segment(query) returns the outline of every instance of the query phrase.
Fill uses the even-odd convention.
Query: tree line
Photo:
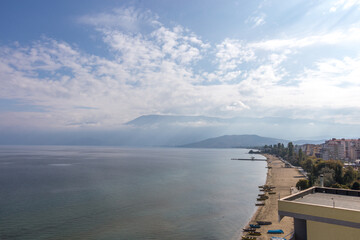
[[[286,147],[284,144],[280,143],[272,145],[266,145],[260,150],[264,153],[268,153],[284,159],[293,165],[302,167],[307,173],[308,179],[302,179],[298,181],[296,187],[302,190],[310,187],[316,185],[320,185],[320,175],[324,175],[323,176],[324,187],[343,188],[352,189],[356,190],[360,190],[360,171],[356,170],[350,166],[344,167],[343,161],[335,160],[325,160],[311,156],[307,156],[302,152],[302,148],[295,152],[295,147],[292,142],[289,142]]]

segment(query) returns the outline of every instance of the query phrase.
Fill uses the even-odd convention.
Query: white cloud
[[[218,65],[218,70],[211,73],[207,73],[206,76],[211,81],[217,80],[223,82],[233,81],[235,79],[244,80],[250,71],[254,76],[256,67],[257,68],[257,72],[266,70],[271,79],[275,79],[276,75],[270,74],[271,70],[267,69],[266,65],[277,66],[281,65],[287,60],[289,55],[295,55],[306,48],[321,46],[356,45],[360,39],[360,28],[348,28],[350,29],[340,31],[338,30],[321,34],[290,38],[282,38],[272,39],[254,42],[250,42],[240,41],[236,39],[226,39],[221,43],[216,46],[216,62]],[[249,63],[254,63],[249,70]],[[234,75],[234,73],[241,73],[244,75]],[[284,70],[278,78],[283,76]],[[267,57],[267,61],[263,59]]]
[[[152,35],[156,40],[161,47],[162,53],[169,55],[171,59],[179,61],[182,63],[189,63],[193,61],[201,58],[200,52],[204,49],[208,48],[208,44],[203,43],[199,38],[192,34],[192,36],[187,36],[188,31],[185,30],[179,26],[177,26],[172,30],[162,27],[153,32]]]
[[[225,108],[227,109],[225,110],[236,111],[240,111],[246,109],[250,109],[250,107],[245,104],[241,101],[240,100],[235,102],[234,102],[229,105],[228,104]]]
[[[281,69],[277,68],[272,65],[262,65],[255,69],[254,69],[250,71],[249,72],[248,80],[251,81],[256,82],[259,84],[263,85],[263,86],[271,84],[275,84],[280,81],[285,74],[281,72]]]
[[[233,39],[225,39],[222,43],[217,45],[216,48],[217,52],[216,53],[216,60],[218,64],[220,72],[234,71],[241,63],[252,61],[256,59],[254,52],[250,49],[246,47],[246,45],[237,40]]]
[[[112,60],[84,53],[66,43],[48,39],[42,39],[28,47],[0,48],[0,74],[2,87],[0,91],[0,98],[24,99],[31,104],[35,104],[45,109],[47,113],[31,114],[32,121],[40,123],[49,122],[48,126],[58,127],[65,126],[69,127],[90,126],[88,125],[103,127],[117,126],[137,116],[149,113],[198,114],[211,113],[215,109],[219,109],[230,101],[236,90],[225,87],[204,87],[193,85],[199,77],[193,71],[191,64],[202,58],[202,52],[207,51],[209,44],[205,43],[193,33],[179,26],[170,29],[159,25],[148,34],[137,33],[122,31],[116,27],[102,27],[108,22],[104,20],[97,23],[98,30],[103,36],[104,42],[110,46],[114,55]],[[84,108],[74,110],[74,106],[87,106]],[[230,97],[217,98],[223,94],[228,94]],[[25,116],[31,113],[20,113]]]
[[[291,60],[306,47],[314,46],[354,44],[360,40],[360,28],[352,28],[313,35],[269,39],[255,42],[227,38],[222,41],[212,50],[209,44],[194,33],[181,26],[168,27],[159,22],[158,18],[150,12],[129,8],[115,10],[111,12],[85,16],[80,21],[95,26],[113,56],[107,58],[87,54],[65,42],[44,38],[28,46],[0,47],[0,98],[21,99],[31,104],[41,106],[47,112],[33,113],[1,113],[1,125],[19,125],[23,121],[32,126],[71,127],[87,126],[104,127],[117,126],[140,115],[158,113],[168,114],[234,116],[242,112],[256,117],[271,116],[304,117],[322,119],[334,117],[337,121],[360,122],[354,113],[341,118],[342,114],[335,115],[325,114],[316,109],[326,109],[357,108],[359,100],[360,56],[322,59],[316,58],[305,68],[300,69],[299,73],[292,73],[286,63]],[[215,65],[213,69],[200,70],[195,65],[206,57]],[[151,26],[144,32],[142,28]],[[86,106],[80,109],[75,106]]]
[[[360,28],[354,28],[350,28],[346,30],[339,30],[331,32],[327,32],[322,34],[305,36],[305,37],[274,39],[250,43],[248,45],[249,48],[254,49],[261,49],[269,51],[274,51],[290,49],[297,49],[311,46],[316,45],[324,45],[322,44],[330,45],[350,43],[354,43],[360,40]]]
[[[263,13],[260,14],[255,16],[253,16],[249,17],[245,22],[247,23],[251,23],[254,28],[265,24],[267,22],[265,21],[266,15]]]
[[[245,103],[249,103],[254,114],[255,112],[271,116],[286,113],[286,117],[315,119],[318,120],[335,121],[339,123],[356,124],[360,124],[357,112],[360,97],[358,93],[360,90],[359,76],[360,78],[360,58],[351,58],[347,57],[341,60],[337,59],[325,59],[318,62],[314,68],[306,69],[297,79],[297,85],[283,85],[278,83],[281,78],[281,71],[275,66],[263,66],[256,70],[250,73],[248,79],[242,82],[238,85],[240,94],[246,97]],[[351,109],[348,115],[344,116],[341,109]]]
[[[355,58],[346,57],[343,59],[325,59],[320,61],[316,63],[316,69],[306,69],[304,72],[303,82],[306,83],[315,79],[317,83],[342,88],[347,88],[355,86],[360,86],[360,81],[359,83],[360,75],[360,58]]]
[[[359,7],[360,5],[360,1],[358,0],[338,0],[331,6],[329,11],[332,12],[334,12],[338,10],[338,9],[342,10],[346,10],[355,6]]]
[[[79,18],[78,21],[83,24],[89,24],[101,29],[106,28],[106,29],[113,28],[134,32],[139,32],[143,28],[147,26],[152,26],[152,27],[160,25],[160,23],[158,20],[158,16],[154,14],[150,11],[142,11],[138,9],[131,7],[128,8],[118,8],[114,9],[110,12],[94,14],[95,15],[86,15]]]
[[[335,7],[331,7],[329,10],[329,12],[336,12],[337,8]]]

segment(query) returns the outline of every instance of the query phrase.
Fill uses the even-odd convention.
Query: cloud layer
[[[42,110],[25,112],[5,111],[1,112],[0,126],[4,127],[19,126],[36,127],[69,128],[89,126],[93,127],[112,128],[120,127],[122,123],[144,114],[201,115],[224,117],[244,116],[255,117],[275,116],[280,117],[317,119],[352,124],[360,124],[358,113],[360,98],[360,54],[357,44],[360,39],[360,27],[356,24],[346,27],[333,28],[327,31],[268,37],[258,40],[225,37],[221,42],[214,42],[204,39],[185,27],[178,24],[164,24],[157,15],[149,10],[141,10],[131,7],[80,17],[77,22],[95,30],[110,54],[102,56],[90,54],[70,43],[55,39],[44,37],[26,46],[17,44],[0,46],[0,99],[15,99],[21,104],[36,106]],[[349,2],[339,1],[329,6],[328,14],[353,7],[358,7],[358,1]],[[269,14],[260,14],[259,17],[249,16],[247,23],[257,28],[266,27],[265,17]],[[354,46],[353,52],[348,50]]]

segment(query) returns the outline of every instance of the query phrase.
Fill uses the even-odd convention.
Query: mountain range
[[[14,132],[2,131],[0,138],[0,144],[35,145],[86,145],[109,146],[160,147],[175,147],[179,146],[198,147],[239,147],[258,146],[268,144],[274,144],[279,142],[286,143],[290,141],[285,139],[295,140],[292,137],[292,129],[302,129],[305,134],[314,123],[307,120],[296,119],[270,118],[247,118],[243,117],[231,118],[223,118],[200,116],[178,116],[156,115],[145,115],[134,119],[121,125],[118,129],[108,130],[80,129],[75,130],[46,132],[32,131],[24,131]],[[314,143],[314,141],[308,140],[304,140],[300,143]],[[260,136],[275,136],[278,138],[260,137]],[[222,138],[211,140],[211,138],[217,138],[223,136]]]
[[[267,145],[271,145],[279,143],[287,144],[290,141],[286,140],[273,138],[263,137],[256,135],[227,135],[218,137],[214,138],[211,138],[201,141],[195,143],[187,144],[180,147],[195,148],[228,148],[245,147],[243,148],[250,147],[254,147]]]
[[[205,139],[205,140],[180,146],[180,147],[191,148],[233,148],[240,147],[245,148],[258,147],[266,145],[272,145],[280,143],[286,144],[290,142],[290,140],[279,139],[275,138],[263,137],[256,135],[225,135],[220,137]],[[293,144],[297,145],[301,145],[306,143],[313,144],[318,144],[324,142],[325,140],[308,141],[306,140],[301,140],[297,141],[293,141]]]

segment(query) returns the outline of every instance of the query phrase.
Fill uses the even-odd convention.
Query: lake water
[[[258,192],[258,185],[264,184],[266,177],[266,163],[258,161],[230,161],[231,158],[249,157],[247,149],[228,149],[138,148],[92,147],[27,146],[0,146],[0,239],[158,239],[238,239],[242,229],[255,210],[255,202]]]

